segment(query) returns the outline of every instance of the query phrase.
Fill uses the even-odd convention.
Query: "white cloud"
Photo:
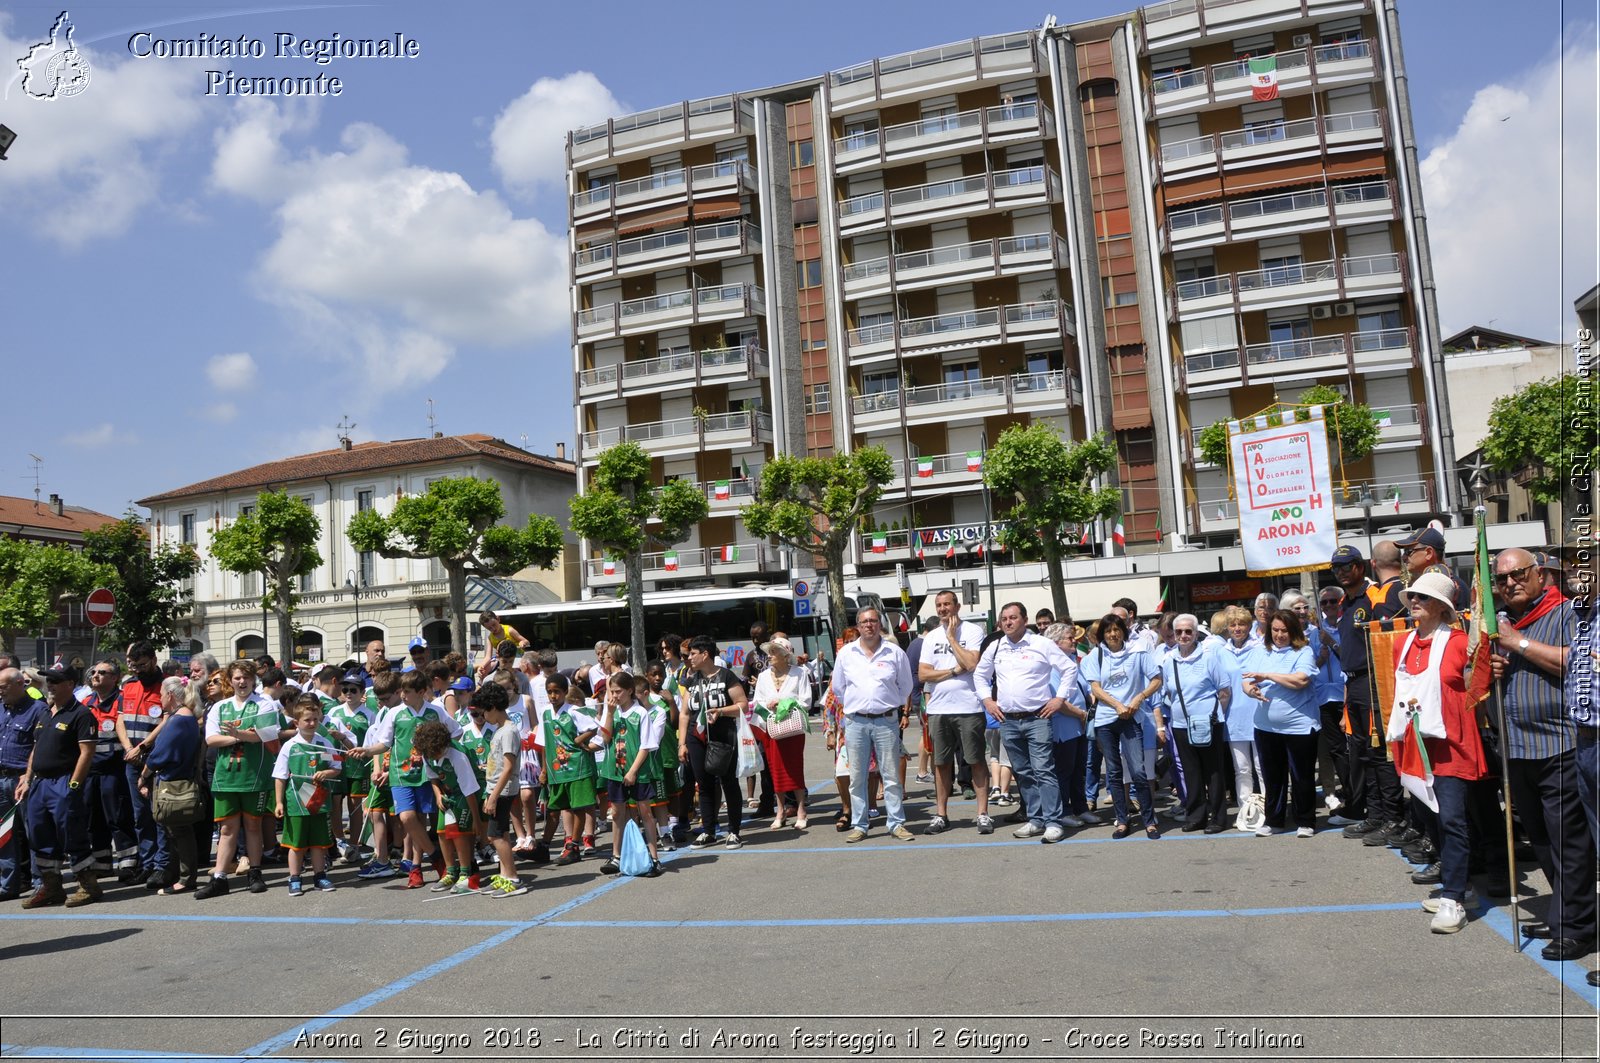
[[[274,204],[278,235],[259,263],[256,277],[264,296],[289,310],[305,327],[305,333],[338,358],[356,354],[366,382],[382,390],[429,380],[447,367],[459,343],[507,346],[558,333],[567,327],[566,239],[534,219],[518,219],[495,192],[475,190],[460,174],[410,164],[406,147],[377,126],[358,122],[342,130],[339,151],[292,153],[284,139],[309,128],[314,119],[259,102],[237,109],[234,122],[218,134],[212,178],[215,188]]]
[[[506,106],[495,119],[490,138],[495,168],[509,189],[520,194],[530,194],[541,185],[563,183],[565,171],[565,136],[568,131],[626,112],[610,91],[592,72],[580,71],[558,78],[540,78],[522,95]]]
[[[81,27],[73,44],[89,59],[92,80],[80,95],[44,101],[28,97],[20,87],[20,75],[9,62],[49,34],[50,20],[43,8],[31,8],[28,24],[0,13],[0,98],[5,99],[5,122],[19,135],[5,165],[8,206],[19,202],[43,235],[69,248],[124,232],[143,209],[157,199],[163,158],[203,116],[195,64],[186,61],[113,61],[113,53],[88,47]]]
[[[248,389],[254,385],[258,371],[258,366],[255,360],[250,354],[241,352],[215,355],[206,362],[205,371],[208,380],[215,389],[236,390]]]
[[[137,441],[136,437],[130,434],[117,431],[111,422],[103,422],[77,432],[66,434],[63,438],[66,443],[73,446],[86,449],[101,448],[114,444],[125,444]]]
[[[1569,339],[1573,328],[1572,300],[1595,283],[1597,217],[1595,172],[1597,116],[1597,55],[1593,28],[1573,34],[1549,60],[1521,74],[1479,89],[1456,131],[1420,162],[1435,272],[1438,282],[1441,325],[1447,335],[1474,323],[1546,340]]]

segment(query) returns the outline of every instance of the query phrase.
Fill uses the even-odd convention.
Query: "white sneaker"
[[[1452,899],[1439,898],[1437,911],[1430,923],[1430,928],[1433,933],[1446,934],[1458,932],[1467,922],[1465,910],[1461,904]]]
[[[1315,832],[1314,828],[1310,827],[1299,827],[1296,832],[1298,838],[1310,838],[1314,836]]]
[[[1430,913],[1439,911],[1442,899],[1441,890],[1435,888],[1421,903],[1422,909]],[[1479,898],[1475,891],[1469,887],[1466,891],[1463,899],[1459,904],[1464,908],[1476,909],[1479,905]]]
[[[1276,833],[1275,829],[1264,823],[1254,831],[1256,837],[1270,837]]]
[[[725,847],[730,850],[741,848],[743,843],[738,834],[729,832],[724,839]]]
[[[1082,826],[1094,826],[1102,824],[1102,820],[1092,812],[1086,812],[1075,817]]]
[[[1043,843],[1050,844],[1058,842],[1065,837],[1065,831],[1060,825],[1054,824],[1050,824],[1044,829],[1042,840]]]
[[[1335,794],[1330,794],[1326,797],[1325,804],[1328,813],[1331,815],[1335,813],[1342,807],[1343,803]]]
[[[1045,829],[1030,822],[1022,825],[1013,832],[1013,837],[1020,839],[1028,839],[1041,836],[1045,833]]]
[[[1062,827],[1081,828],[1084,824],[1083,820],[1077,816],[1068,814],[1061,819]]]

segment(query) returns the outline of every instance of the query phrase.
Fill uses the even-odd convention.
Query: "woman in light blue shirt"
[[[1161,663],[1162,688],[1185,786],[1183,831],[1190,832],[1203,829],[1211,835],[1225,830],[1227,768],[1230,762],[1227,750],[1228,735],[1220,718],[1231,700],[1233,677],[1222,655],[1199,648],[1199,620],[1192,614],[1179,614],[1172,622],[1177,645],[1163,656]]]
[[[1152,789],[1144,771],[1143,726],[1138,717],[1140,708],[1162,687],[1159,669],[1148,653],[1127,646],[1128,622],[1113,612],[1100,620],[1100,644],[1080,662],[1080,673],[1089,684],[1093,700],[1095,736],[1104,760],[1107,786],[1112,796],[1116,826],[1112,837],[1125,839],[1130,833],[1124,770],[1128,775],[1137,796],[1147,838],[1159,839]],[[1166,740],[1165,725],[1157,716],[1155,723],[1158,740]]]
[[[1243,691],[1243,672],[1250,656],[1260,643],[1250,636],[1252,620],[1250,612],[1240,606],[1230,606],[1223,612],[1223,628],[1214,633],[1225,637],[1212,640],[1215,644],[1208,649],[1226,666],[1232,682],[1230,702],[1226,714],[1227,735],[1234,776],[1234,791],[1241,808],[1256,791],[1255,780],[1259,772],[1255,743],[1255,704]]]
[[[1315,790],[1314,775],[1321,718],[1313,687],[1317,669],[1300,621],[1293,612],[1279,609],[1271,614],[1268,624],[1268,641],[1247,659],[1242,679],[1245,694],[1257,702],[1255,739],[1263,776],[1266,819],[1256,832],[1259,837],[1285,832],[1291,789],[1295,824],[1299,837],[1312,837],[1315,825]]]

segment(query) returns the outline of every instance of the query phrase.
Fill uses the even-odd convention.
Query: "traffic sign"
[[[792,582],[792,593],[796,602],[809,599],[812,595],[813,589],[811,582],[805,579],[798,579]],[[809,612],[801,614],[797,611],[796,615],[810,615]]]
[[[99,628],[107,626],[112,621],[115,605],[115,596],[111,590],[104,588],[97,588],[88,595],[85,604],[85,617],[92,626]]]
[[[809,617],[813,615],[812,608],[812,600],[808,597],[796,598],[793,604],[793,615],[796,617]]]

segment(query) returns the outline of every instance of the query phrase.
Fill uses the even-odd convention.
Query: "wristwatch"
[[[1521,638],[1516,646],[1519,653],[1526,654],[1530,646],[1530,641],[1526,638]]]
[[[78,790],[81,786],[81,782],[75,780],[71,780],[68,785],[70,790]]]

